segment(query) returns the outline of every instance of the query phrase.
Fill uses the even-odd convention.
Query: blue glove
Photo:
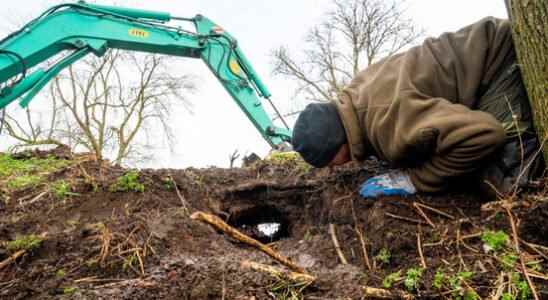
[[[400,196],[405,197],[416,193],[416,189],[407,174],[399,170],[395,170],[386,174],[381,175],[370,178],[362,184],[359,193],[363,198],[375,198],[383,196]]]

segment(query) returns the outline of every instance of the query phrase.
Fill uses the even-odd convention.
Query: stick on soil
[[[335,249],[339,258],[340,259],[342,264],[348,264],[348,262],[342,251],[336,235],[336,230],[334,224],[329,224],[329,230],[331,238],[335,247]]]
[[[26,251],[27,250],[20,250],[9,257],[0,263],[0,270],[1,270],[12,263],[18,258],[23,255]]]
[[[217,229],[225,233],[231,237],[241,242],[245,243],[258,249],[292,270],[299,273],[306,273],[305,270],[294,263],[288,258],[283,256],[268,246],[242,233],[236,229],[227,224],[222,220],[218,217],[213,215],[202,212],[197,212],[191,215],[191,219],[200,221],[211,225]]]
[[[391,299],[400,299],[409,300],[414,299],[414,296],[410,294],[406,293],[402,291],[390,291],[388,290],[369,287],[364,287],[364,298]]]
[[[248,268],[260,272],[265,273],[273,277],[288,280],[292,282],[299,283],[310,283],[316,280],[315,277],[307,274],[294,272],[288,272],[275,267],[254,262],[250,261],[243,261],[240,265],[244,268]]]

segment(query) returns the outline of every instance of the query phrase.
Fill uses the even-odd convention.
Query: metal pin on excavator
[[[288,150],[291,136],[291,131],[283,119],[284,128],[276,127],[262,105],[261,98],[271,103],[275,112],[280,115],[270,100],[271,94],[242,52],[235,39],[220,27],[204,16],[198,15],[192,18],[173,17],[168,13],[109,6],[93,5],[81,2],[63,4],[52,7],[17,31],[0,41],[0,83],[7,85],[0,92],[0,110],[20,97],[19,105],[26,107],[33,98],[45,85],[65,68],[90,53],[101,57],[108,49],[112,48],[202,59],[271,147],[278,150]],[[59,53],[68,50],[69,54],[47,69],[38,68],[28,75],[28,70]],[[169,24],[170,21],[192,22],[195,26],[196,32],[187,31]],[[11,78],[12,84],[6,84]]]

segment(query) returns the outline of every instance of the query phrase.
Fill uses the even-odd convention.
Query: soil
[[[450,194],[407,198],[389,197],[373,201],[361,199],[356,191],[360,183],[385,168],[374,161],[327,170],[304,171],[293,166],[259,161],[249,167],[228,169],[141,170],[139,180],[145,187],[144,192],[110,192],[109,188],[127,169],[75,156],[76,163],[50,176],[50,181],[63,179],[71,183],[73,195],[60,200],[41,186],[4,195],[4,201],[0,201],[0,245],[24,235],[35,234],[45,238],[39,247],[26,253],[0,270],[0,299],[301,299],[363,299],[365,286],[383,288],[382,281],[389,274],[422,266],[419,244],[427,267],[417,288],[410,293],[419,299],[457,298],[459,291],[446,286],[440,290],[431,286],[437,270],[452,274],[465,271],[474,273],[465,283],[482,297],[493,295],[499,285],[497,281],[504,270],[494,252],[485,252],[480,233],[486,230],[504,230],[510,237],[509,249],[513,249],[511,223],[503,202],[488,202],[474,191],[457,191]],[[548,299],[548,282],[541,278],[548,268],[548,204],[543,181],[537,187],[514,199],[510,206],[520,242],[523,260],[536,261],[538,273],[532,279],[540,298]],[[245,260],[284,268],[258,250],[229,238],[208,225],[190,219],[189,215],[197,210],[215,214],[245,233],[271,245],[278,252],[289,257],[318,280],[307,286],[292,285],[268,274],[243,268],[241,264]],[[254,224],[279,222],[281,230],[272,236],[261,233]],[[330,223],[334,225],[337,239],[348,264],[342,264],[329,232]],[[12,255],[0,246],[0,263]],[[406,290],[401,279],[392,286],[392,290]],[[389,252],[391,258],[383,260],[378,253]],[[414,203],[420,203],[426,218],[420,214]],[[73,156],[66,153],[52,153],[64,158]],[[519,261],[511,268],[521,271]],[[366,249],[370,267],[363,257]],[[362,247],[360,235],[366,243]]]

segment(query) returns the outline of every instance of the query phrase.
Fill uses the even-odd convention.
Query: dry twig
[[[188,210],[185,197],[183,196],[178,187],[177,184],[171,175],[169,177],[176,191],[176,193],[180,200],[184,211],[187,215],[189,214],[189,210]]]
[[[365,263],[369,271],[372,271],[372,267],[369,260],[367,248],[365,240],[363,234],[360,229],[359,226],[357,217],[355,213],[354,204],[354,202],[352,198],[351,201],[351,208],[352,214],[354,221],[354,229],[357,235],[360,242],[364,258]]]
[[[292,282],[299,283],[311,283],[317,279],[313,276],[309,275],[309,274],[286,271],[275,267],[254,262],[250,261],[243,261],[240,265],[244,268],[249,268],[256,271],[260,272],[265,273],[273,277],[288,280]]]
[[[26,250],[22,250],[15,252],[15,253],[0,263],[0,270],[1,270],[12,263],[16,261],[16,259],[26,253]]]
[[[388,299],[397,299],[410,300],[414,299],[414,296],[405,292],[397,290],[390,291],[388,290],[376,288],[369,287],[365,287],[363,288],[364,292],[364,298],[369,299],[367,298]]]
[[[342,251],[336,235],[336,232],[334,224],[329,224],[329,232],[336,251],[342,264],[348,264],[348,262]]]
[[[512,214],[509,208],[505,207],[507,213],[510,221],[513,234],[513,237],[515,249],[520,261],[521,266],[523,270],[524,277],[525,277],[527,281],[532,293],[535,300],[539,300],[538,294],[535,286],[530,278],[529,274],[527,270],[519,244],[519,238],[517,232],[516,225]]]
[[[301,267],[292,262],[289,258],[283,256],[268,246],[242,233],[236,229],[227,224],[222,220],[216,216],[202,212],[196,212],[191,215],[191,219],[200,221],[211,225],[217,229],[225,233],[231,237],[239,241],[247,244],[256,248],[289,268],[294,271],[301,273],[305,273],[305,270]]]
[[[435,225],[430,219],[424,212],[421,208],[417,203],[418,202],[414,202],[413,205],[418,212],[431,227],[433,228],[437,227]]]
[[[414,202],[420,207],[429,210],[454,221],[455,217],[438,209],[434,208],[419,202]]]
[[[419,231],[417,234],[417,247],[418,251],[421,261],[422,267],[425,269],[427,269],[427,265],[423,254],[421,238],[420,227],[419,225]]]
[[[419,224],[427,224],[423,221],[419,220],[410,218],[397,215],[391,213],[385,212],[385,215],[392,218],[409,222]]]

